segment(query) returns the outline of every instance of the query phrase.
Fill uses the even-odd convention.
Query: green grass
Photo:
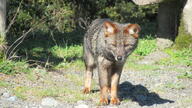
[[[45,88],[41,89],[35,88],[32,89],[33,95],[35,94],[35,96],[39,98],[50,97],[55,97],[55,98],[60,100],[63,101],[68,102],[72,102],[72,103],[76,102],[80,100],[88,100],[93,98],[97,98],[99,97],[98,93],[86,94],[88,95],[83,94],[81,90],[77,88],[78,89],[73,89],[69,88],[66,86],[63,87],[59,86],[55,86],[53,87]]]
[[[192,73],[188,73],[186,72],[182,74],[177,76],[177,78],[182,79],[192,79]]]
[[[11,85],[7,82],[2,80],[1,82],[0,80],[0,87],[7,87]]]
[[[178,83],[174,83],[168,82],[170,83],[166,83],[164,86],[165,88],[178,89],[178,90],[186,88],[185,87],[185,85],[181,83],[177,82]]]
[[[179,65],[192,66],[192,49],[184,49],[178,50],[172,48],[166,49],[164,52],[168,54],[169,55],[171,56],[168,58],[162,59],[159,63],[159,64],[166,65]]]
[[[7,60],[3,60],[1,61],[0,62],[0,72],[6,74],[10,75],[11,74],[16,74],[21,72],[26,73],[31,71],[31,70],[28,65],[25,61],[16,61],[18,62],[14,61]]]
[[[63,46],[65,47],[59,46],[55,46],[50,49],[50,52],[54,54],[52,55],[54,55],[61,58],[66,59],[68,58],[69,59],[81,58],[82,56],[83,50],[82,45],[73,45],[69,46]]]
[[[13,94],[20,98],[24,100],[31,99],[31,97],[36,98],[34,99],[39,100],[45,97],[53,97],[59,100],[72,103],[76,102],[80,100],[84,100],[97,99],[95,98],[99,99],[99,93],[95,93],[87,94],[88,95],[83,94],[81,89],[80,88],[82,87],[82,83],[83,79],[77,79],[76,80],[77,76],[67,75],[68,76],[64,76],[70,81],[71,84],[67,83],[68,82],[63,82],[63,83],[59,85],[55,85],[55,84],[50,78],[48,81],[47,76],[43,81],[46,85],[45,87],[39,86],[29,87],[31,86],[27,85],[18,86],[12,89]]]
[[[156,40],[150,36],[146,36],[146,38],[140,39],[139,42],[137,49],[132,53],[134,54],[142,56],[145,56],[149,54],[155,50],[156,48]]]
[[[77,85],[75,86],[83,86],[84,82],[83,81],[84,76],[80,76],[76,74],[69,74],[71,73],[67,74],[66,73],[65,77],[70,80],[75,84]]]
[[[22,99],[25,100],[26,100],[28,95],[29,95],[28,92],[31,88],[26,86],[19,86],[12,89],[13,94],[17,96],[17,97]]]
[[[79,59],[77,60],[76,60],[69,62],[62,62],[58,64],[58,65],[53,68],[58,69],[60,69],[73,70],[73,69],[78,70],[76,69],[83,70],[84,68],[84,64],[83,60]]]
[[[181,100],[180,99],[181,103],[192,103],[192,97],[187,97],[185,98]]]

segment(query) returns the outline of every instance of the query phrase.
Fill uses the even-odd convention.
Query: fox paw
[[[100,104],[103,105],[108,105],[108,99],[106,98],[101,98],[100,100]]]
[[[90,88],[84,88],[83,91],[84,94],[86,94],[90,93]]]
[[[120,100],[117,98],[111,98],[111,102],[110,103],[114,105],[119,105],[120,104]]]

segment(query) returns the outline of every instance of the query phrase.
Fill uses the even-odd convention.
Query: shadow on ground
[[[169,103],[173,103],[174,101],[166,99],[161,98],[159,95],[153,92],[149,92],[147,88],[142,85],[138,84],[140,85],[132,85],[130,82],[126,81],[121,84],[120,85],[119,95],[121,99],[122,100],[131,99],[133,101],[138,102],[140,106],[150,106],[156,104],[163,104],[169,102]]]

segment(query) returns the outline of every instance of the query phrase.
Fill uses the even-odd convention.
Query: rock
[[[161,38],[157,38],[157,46],[159,49],[163,49],[171,47],[173,45],[173,41],[172,41],[168,39]]]
[[[80,104],[76,106],[74,107],[76,108],[89,108],[88,105],[84,104]]]
[[[157,51],[155,52],[154,52],[150,54],[149,55],[144,57],[141,61],[137,62],[140,64],[153,64],[159,61],[164,58],[168,58],[169,56],[169,55],[161,51]]]
[[[10,93],[8,92],[6,92],[2,94],[2,97],[6,98],[10,97]]]
[[[59,104],[59,102],[55,100],[56,99],[49,97],[45,97],[47,98],[43,98],[41,104],[42,106],[46,106],[55,107]]]
[[[77,104],[85,104],[85,101],[79,100],[81,101],[77,101]]]
[[[16,96],[12,96],[7,99],[9,101],[16,101],[17,99],[17,97]]]

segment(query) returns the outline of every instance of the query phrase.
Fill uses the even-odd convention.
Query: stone
[[[74,107],[76,108],[89,108],[88,105],[84,104],[80,104],[76,106]]]
[[[9,101],[16,101],[17,99],[17,97],[16,96],[12,96],[7,99]]]
[[[153,64],[161,60],[162,59],[171,57],[169,55],[161,51],[155,51],[157,52],[153,52],[147,56],[145,56],[142,60],[137,63],[139,64]]]
[[[43,98],[41,104],[43,106],[55,107],[60,103],[58,101],[51,97],[45,97],[47,98]]]
[[[6,92],[2,94],[2,97],[6,98],[10,97],[10,93],[8,92]]]
[[[169,40],[171,39],[158,38],[157,39],[157,48],[161,50],[167,48],[171,47],[173,45],[173,41]]]

